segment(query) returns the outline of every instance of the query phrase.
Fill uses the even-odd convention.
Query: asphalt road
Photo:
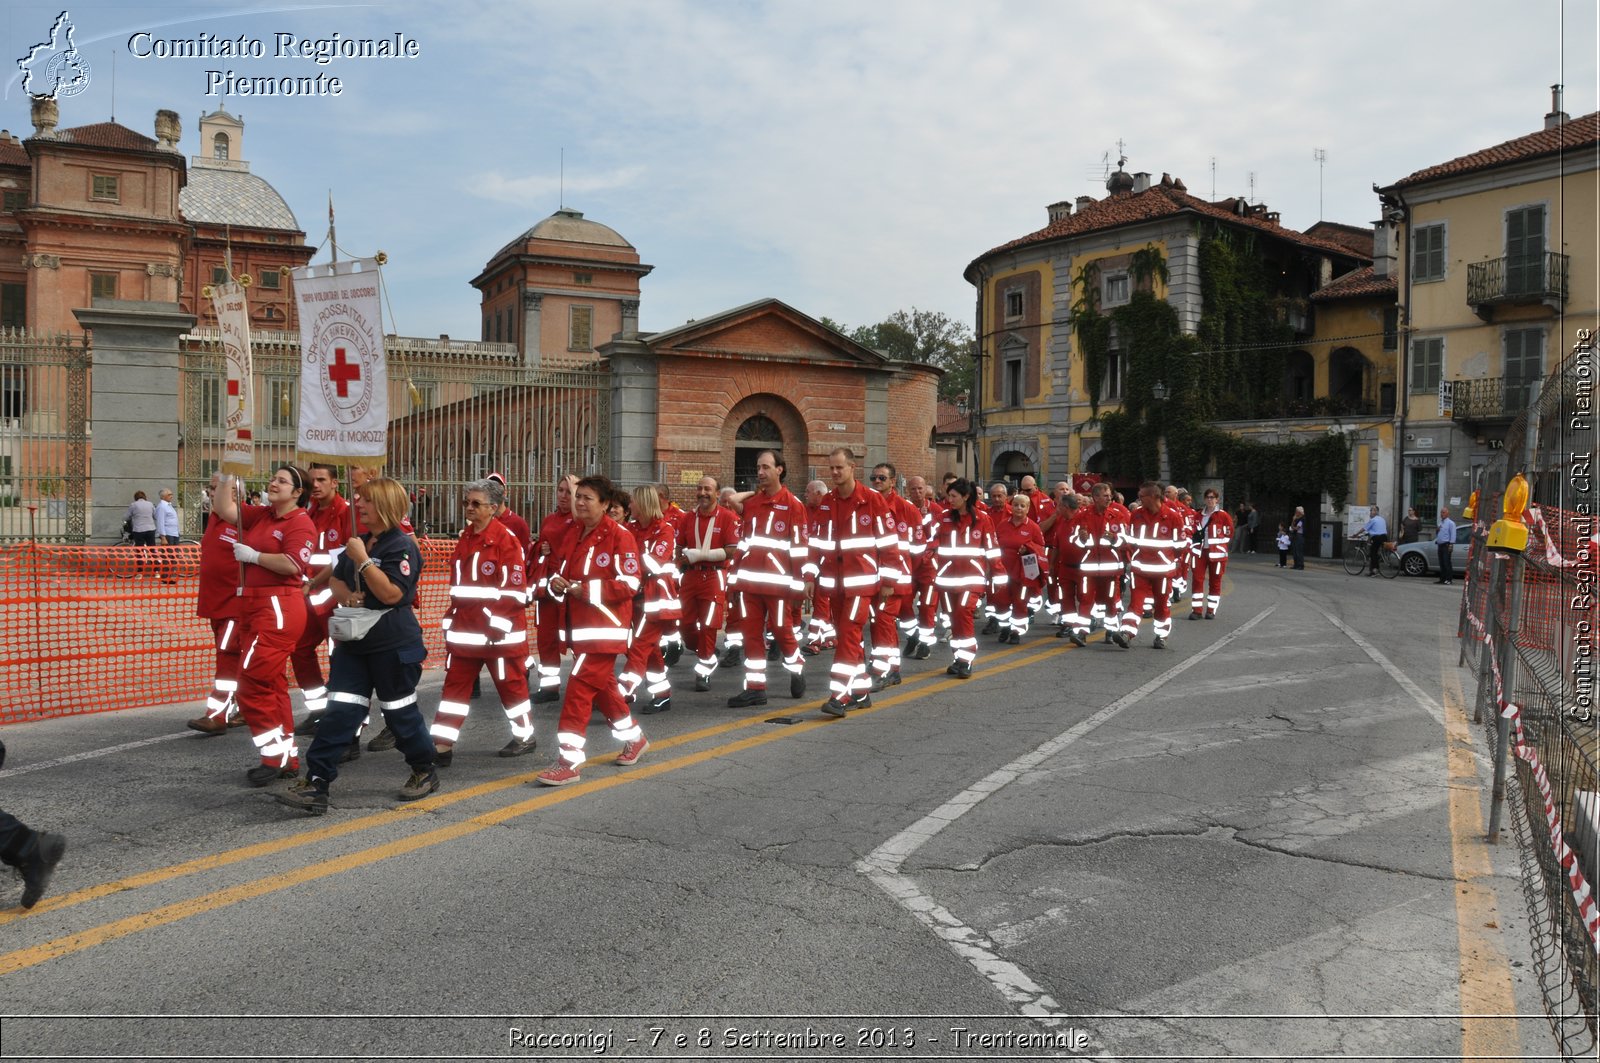
[[[193,704],[10,725],[0,803],[28,823],[68,834],[71,847],[44,903],[0,913],[0,1057],[333,1059],[656,1058],[1556,1058],[1532,975],[1512,842],[1483,843],[1488,772],[1453,637],[1460,587],[1350,577],[1331,565],[1281,572],[1264,556],[1236,560],[1218,620],[1177,623],[1168,647],[1071,646],[1041,626],[1017,648],[983,641],[972,680],[947,678],[948,650],[906,668],[907,682],[841,722],[818,717],[826,667],[811,660],[812,699],[729,711],[737,676],[719,673],[709,694],[692,694],[686,660],[671,713],[641,718],[653,745],[637,767],[614,767],[606,727],[594,726],[582,784],[553,792],[529,784],[554,751],[508,762],[494,756],[508,735],[492,693],[477,703],[440,794],[410,807],[392,800],[407,771],[396,753],[368,754],[345,768],[328,817],[307,819],[243,784],[252,759],[244,731],[210,739],[182,730]],[[542,743],[553,747],[555,711],[535,714]],[[422,700],[431,711],[439,678],[430,672]],[[803,711],[806,723],[766,722]]]

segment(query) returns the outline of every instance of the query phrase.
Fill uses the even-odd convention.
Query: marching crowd
[[[1236,524],[1210,489],[1198,510],[1182,488],[1145,482],[1131,508],[1104,482],[1082,496],[1063,481],[1048,495],[1028,475],[1016,493],[946,474],[936,491],[921,475],[901,481],[894,464],[879,462],[862,482],[850,449],[830,453],[827,476],[792,494],[781,452],[759,454],[753,490],[739,492],[703,476],[690,511],[674,505],[664,484],[622,491],[604,476],[566,477],[557,484],[554,510],[533,529],[510,505],[499,473],[465,485],[464,521],[447,568],[450,602],[441,620],[446,656],[442,693],[430,724],[416,699],[426,647],[414,606],[423,567],[404,486],[370,468],[352,468],[348,502],[332,465],[279,465],[258,504],[242,501],[232,477],[211,478],[196,611],[213,626],[216,671],[204,714],[187,725],[208,736],[248,727],[260,762],[245,773],[254,787],[294,779],[276,798],[313,814],[325,813],[341,765],[362,755],[361,735],[376,711],[383,727],[365,748],[400,751],[412,771],[397,796],[412,801],[437,791],[487,669],[510,729],[502,758],[536,750],[533,704],[560,702],[556,760],[534,778],[547,787],[577,782],[586,759],[586,729],[596,710],[609,722],[619,766],[635,765],[650,746],[637,717],[670,710],[675,686],[669,669],[689,657],[695,691],[709,691],[719,671],[739,673],[730,708],[766,705],[770,662],[782,668],[793,700],[807,694],[807,657],[831,654],[825,714],[836,718],[871,705],[871,694],[900,683],[903,659],[928,660],[943,628],[951,654],[947,674],[968,679],[978,659],[980,634],[1018,644],[1041,610],[1055,622],[1055,635],[1082,647],[1095,629],[1126,651],[1149,616],[1156,650],[1173,634],[1172,606],[1189,593],[1190,619],[1214,619]],[[0,810],[0,857],[24,876],[23,907],[37,903],[66,846],[64,837],[31,829]],[[286,672],[292,668],[306,712],[294,721]],[[303,772],[297,736],[311,736]],[[324,676],[318,651],[332,640]],[[562,657],[573,658],[563,689]]]
[[[1236,525],[1211,489],[1198,510],[1182,488],[1144,483],[1130,508],[1103,482],[1081,496],[1063,482],[1048,494],[1025,476],[1017,493],[947,475],[936,490],[921,476],[901,477],[887,461],[860,481],[853,452],[841,447],[829,454],[828,476],[792,493],[783,454],[767,450],[757,457],[754,488],[741,493],[703,476],[689,511],[674,505],[664,484],[623,491],[603,476],[566,477],[557,484],[554,509],[535,529],[511,507],[499,473],[464,487],[465,522],[448,565],[450,603],[441,621],[446,652],[443,689],[430,723],[416,701],[426,648],[413,606],[423,562],[408,521],[405,488],[367,468],[351,470],[353,507],[341,494],[335,466],[277,468],[261,505],[240,504],[233,479],[215,476],[202,551],[198,612],[213,624],[217,671],[205,714],[188,725],[208,735],[248,726],[261,762],[246,773],[252,786],[295,779],[278,799],[316,814],[325,811],[340,764],[362,755],[361,735],[376,710],[383,726],[367,750],[399,749],[412,771],[398,796],[413,801],[437,790],[487,669],[511,731],[500,756],[518,757],[536,750],[533,705],[560,702],[556,761],[534,778],[547,787],[576,783],[588,756],[586,730],[595,711],[609,722],[620,766],[636,764],[650,745],[637,718],[672,708],[672,667],[688,656],[694,691],[709,691],[719,671],[739,674],[733,709],[767,704],[770,665],[781,667],[790,699],[806,696],[808,657],[829,654],[827,716],[870,706],[872,693],[900,683],[902,659],[929,659],[944,628],[952,677],[971,677],[983,635],[1018,644],[1041,610],[1056,624],[1055,635],[1083,646],[1096,628],[1123,650],[1132,647],[1147,616],[1157,650],[1172,636],[1172,606],[1190,592],[1190,619],[1214,619]],[[293,670],[307,710],[298,724],[292,715],[285,665]],[[332,650],[324,677],[317,650],[332,637]],[[304,774],[296,737],[310,735]],[[562,658],[573,659],[563,686]]]

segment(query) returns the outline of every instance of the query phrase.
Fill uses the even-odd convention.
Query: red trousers
[[[1060,623],[1082,633],[1086,632],[1089,624],[1089,610],[1081,605],[1087,593],[1086,581],[1078,569],[1059,566],[1054,569]]]
[[[305,702],[306,712],[314,714],[324,711],[327,703],[327,690],[317,651],[327,639],[327,613],[306,599],[304,607],[306,615],[305,626],[291,656],[291,666]],[[331,595],[328,609],[331,613]]]
[[[633,635],[618,686],[619,692],[624,698],[634,695],[642,685],[647,685],[647,692],[652,699],[670,695],[671,688],[663,655],[661,642],[669,623],[675,625],[679,622],[676,617],[669,621],[645,617],[641,608],[639,618],[635,623]]]
[[[534,733],[525,656],[520,653],[514,656],[486,658],[448,654],[441,698],[430,732],[438,749],[450,749],[459,738],[461,728],[469,714],[472,685],[486,663],[515,738],[525,739]]]
[[[215,667],[213,685],[206,703],[206,718],[226,718],[230,703],[237,703],[237,692],[239,688],[241,634],[239,621],[233,618],[211,619],[215,648]]]
[[[1220,603],[1223,577],[1227,564],[1227,556],[1215,559],[1202,559],[1197,565],[1191,601],[1192,609],[1198,611],[1203,608],[1213,614],[1217,611]]]
[[[1124,635],[1131,637],[1136,636],[1144,608],[1152,609],[1154,635],[1164,638],[1171,632],[1170,598],[1172,587],[1172,575],[1147,573],[1134,569],[1132,573],[1132,587],[1128,609],[1123,618],[1121,629]]]
[[[766,689],[766,659],[765,636],[769,632],[780,650],[785,668],[792,673],[801,672],[803,660],[795,633],[794,622],[799,610],[793,599],[744,592],[739,595],[745,653],[744,689]]]
[[[725,587],[725,575],[718,571],[691,568],[683,576],[680,588],[680,598],[682,613],[681,628],[686,648],[697,658],[696,673],[709,676],[716,666],[716,636],[725,623],[729,600]]]
[[[934,643],[936,618],[940,607],[940,593],[930,581],[927,585],[918,583],[915,596],[916,620],[919,640],[930,646]]]
[[[243,652],[240,665],[239,704],[263,764],[278,767],[298,766],[285,665],[303,631],[306,613],[299,588],[285,588],[281,594],[264,594],[243,599],[241,611]]]
[[[854,691],[863,694],[867,693],[870,687],[863,646],[863,630],[869,618],[871,599],[863,596],[846,594],[841,588],[832,592],[829,615],[835,629],[837,643],[830,675],[830,691],[840,697],[847,697]]]
[[[534,600],[534,619],[538,681],[540,691],[560,688],[561,630],[564,610],[562,604],[540,596]]]
[[[977,641],[975,634],[974,618],[979,595],[969,592],[942,592],[942,608],[950,618],[951,632],[950,643],[955,660],[972,663],[976,660]]]
[[[899,671],[902,663],[899,645],[899,619],[912,614],[914,610],[914,596],[910,594],[893,596],[882,606],[873,606],[871,627],[872,655],[872,672],[882,677]]]
[[[634,740],[642,735],[617,689],[615,673],[616,654],[579,652],[570,674],[558,724],[559,757],[574,768],[585,761],[586,729],[593,712],[598,709],[610,723],[613,736],[623,743]]]
[[[1103,620],[1108,631],[1118,629],[1121,606],[1121,575],[1119,571],[1089,570],[1082,572],[1080,585],[1079,608],[1087,628],[1089,621],[1097,617]]]
[[[819,644],[835,638],[836,632],[831,621],[832,611],[832,600],[821,594],[815,594],[811,603],[811,615],[808,630],[808,641],[813,644]]]

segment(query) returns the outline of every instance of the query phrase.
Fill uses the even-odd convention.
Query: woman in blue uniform
[[[329,787],[338,774],[339,763],[373,707],[381,711],[413,773],[397,795],[402,800],[416,800],[439,789],[434,746],[416,702],[416,689],[427,652],[413,607],[422,561],[415,539],[401,531],[410,504],[405,489],[393,479],[379,478],[365,482],[356,505],[367,533],[349,540],[334,568],[330,584],[336,604],[384,610],[381,618],[358,640],[336,641],[330,661],[328,706],[307,754],[307,777],[277,796],[281,802],[317,815],[327,811]]]

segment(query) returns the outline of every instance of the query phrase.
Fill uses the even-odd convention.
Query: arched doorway
[[[1338,401],[1343,409],[1350,412],[1359,412],[1367,391],[1366,382],[1370,363],[1358,349],[1342,347],[1333,351],[1330,357],[1329,397]]]
[[[1310,405],[1315,396],[1315,361],[1312,355],[1301,349],[1287,354],[1282,395],[1288,416],[1307,416],[1310,412]]]
[[[756,463],[760,453],[767,450],[782,451],[784,439],[781,430],[775,422],[763,414],[755,414],[741,422],[735,432],[734,449],[734,476],[732,486],[739,491],[756,489]]]
[[[992,479],[1004,481],[1014,492],[1020,483],[1023,476],[1030,475],[1037,477],[1037,471],[1031,458],[1025,453],[1015,450],[1007,450],[998,454],[994,461]]]

